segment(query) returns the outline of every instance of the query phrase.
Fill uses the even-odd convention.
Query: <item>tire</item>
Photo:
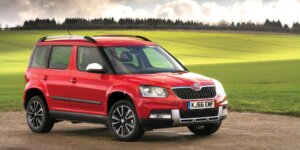
[[[109,112],[108,124],[109,130],[118,140],[125,141],[135,141],[139,139],[143,136],[145,132],[141,125],[139,123],[137,115],[135,108],[132,103],[126,100],[121,100],[114,104],[111,108]]]
[[[221,125],[221,121],[220,123],[211,124],[199,125],[194,125],[188,126],[188,129],[192,132],[197,135],[209,135],[214,133],[218,130]]]
[[[43,100],[44,99],[42,96],[38,95],[39,96],[33,96],[29,101],[26,109],[26,113],[27,123],[29,127],[33,132],[38,133],[46,133],[50,132],[54,125],[54,121],[49,114],[49,111],[45,104]]]

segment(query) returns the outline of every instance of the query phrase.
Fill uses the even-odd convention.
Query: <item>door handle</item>
[[[48,76],[46,75],[45,75],[41,78],[45,81],[49,80],[48,79]]]
[[[77,81],[77,79],[76,78],[72,78],[71,80],[70,78],[70,83],[71,81],[74,85]]]

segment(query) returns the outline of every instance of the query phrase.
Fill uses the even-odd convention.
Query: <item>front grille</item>
[[[204,109],[192,110],[183,111],[185,110],[180,110],[180,117],[183,118],[194,118],[207,117],[218,116],[218,112],[219,112],[218,108],[212,108],[208,109]]]
[[[202,87],[201,90],[197,91],[193,90],[195,89],[190,88],[186,87],[188,88],[176,88],[172,89],[173,91],[177,96],[178,97],[182,99],[199,99],[208,98],[212,98],[216,96],[216,92],[215,87]]]

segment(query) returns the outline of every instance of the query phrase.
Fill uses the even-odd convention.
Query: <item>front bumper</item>
[[[200,117],[182,118],[180,114],[180,110],[178,109],[173,109],[169,111],[166,111],[163,113],[165,114],[169,112],[171,114],[171,118],[154,118],[140,119],[140,124],[145,127],[148,128],[152,129],[157,128],[171,127],[182,126],[187,126],[197,124],[206,124],[219,123],[226,118],[227,114],[227,105],[223,105],[225,106],[220,106],[216,109],[218,109],[218,114],[213,116]]]

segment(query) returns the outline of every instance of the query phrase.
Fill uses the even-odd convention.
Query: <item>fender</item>
[[[132,87],[137,87],[137,85],[127,84],[116,84],[111,86],[110,86],[107,91],[106,98],[105,106],[106,104],[107,106],[109,96],[113,93],[116,92],[121,92],[129,96],[133,102],[133,103],[136,108],[136,110],[139,116],[139,113],[137,107],[141,96],[139,90],[140,89],[136,89]],[[105,111],[107,112],[108,107],[104,107],[107,109]]]

